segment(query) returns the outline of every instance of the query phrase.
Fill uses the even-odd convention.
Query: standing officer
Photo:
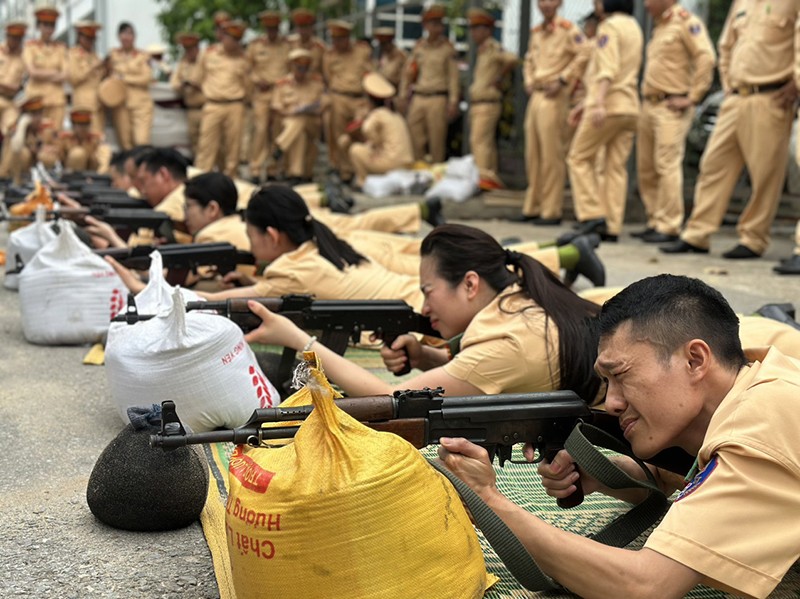
[[[470,133],[469,146],[477,167],[485,172],[485,176],[499,181],[497,175],[498,165],[496,137],[497,126],[502,112],[502,96],[501,85],[504,78],[517,64],[518,60],[516,55],[503,50],[499,42],[493,38],[495,20],[491,14],[480,8],[472,8],[467,12],[472,40],[476,48],[476,58],[471,85],[469,89],[469,129]]]
[[[560,225],[563,206],[563,196],[567,171],[565,161],[566,149],[564,132],[571,91],[576,83],[582,77],[591,53],[591,46],[576,25],[556,15],[562,0],[539,0],[538,7],[545,20],[531,30],[528,49],[524,57],[523,75],[525,90],[529,97],[524,120],[525,142],[525,156],[528,184],[520,220],[540,225]]]
[[[183,47],[184,52],[170,79],[170,85],[181,97],[186,110],[189,137],[192,154],[195,158],[198,153],[198,145],[202,107],[205,100],[201,88],[200,74],[199,49],[200,36],[196,33],[190,32],[179,32],[176,36],[176,42]]]
[[[291,50],[301,48],[307,50],[311,55],[311,63],[309,69],[309,74],[322,74],[322,66],[323,56],[327,48],[324,42],[319,38],[313,35],[313,27],[316,21],[315,13],[310,10],[305,8],[296,8],[291,13],[291,20],[294,31],[287,37]]]
[[[22,43],[27,27],[25,22],[14,22],[6,23],[6,42],[0,46],[0,136],[4,138],[19,116],[18,108],[14,103],[14,98],[22,88],[22,81],[25,74],[25,67],[22,56],[23,54]]]
[[[395,35],[395,30],[391,27],[380,27],[373,30],[373,38],[378,41],[378,49],[379,53],[376,61],[375,70],[379,73],[396,88],[400,85],[403,67],[407,59],[407,54],[395,45],[394,41]]]
[[[645,5],[654,22],[651,38],[647,46],[647,60],[642,86],[643,105],[637,131],[637,168],[639,189],[647,216],[647,228],[639,237],[649,243],[676,241],[684,218],[683,177],[683,162],[686,139],[696,105],[702,100],[712,83],[715,53],[704,24],[699,18],[677,5],[677,0],[646,0]]]
[[[77,107],[71,110],[70,115],[72,130],[60,132],[58,140],[59,158],[66,171],[93,171],[101,174],[108,172],[111,156],[110,147],[104,143],[101,135],[92,131],[92,119],[95,113],[95,109]]]
[[[338,171],[342,181],[349,182],[353,175],[353,168],[346,152],[342,152],[337,143],[338,138],[345,132],[349,123],[363,115],[367,108],[362,82],[364,74],[372,70],[371,59],[371,47],[365,42],[352,42],[351,38],[352,24],[339,20],[330,20],[327,25],[332,39],[332,47],[326,51],[323,57],[323,76],[329,92],[331,104],[327,134],[330,161],[334,169]]]
[[[127,22],[121,22],[118,28],[118,38],[122,47],[112,49],[107,59],[111,76],[125,82],[126,96],[123,104],[113,109],[112,118],[119,144],[125,150],[141,145],[150,144],[154,105],[149,89],[152,77],[148,54],[134,47],[135,33],[133,26]]]
[[[313,56],[307,49],[297,48],[288,53],[292,70],[291,74],[277,83],[273,98],[272,109],[281,117],[280,121],[282,128],[275,140],[276,150],[276,161],[285,155],[286,163],[286,174],[291,185],[311,181],[313,164],[309,164],[307,158],[312,152],[316,154],[315,148],[320,136],[321,128],[321,115],[327,104],[324,84],[320,75],[311,71]]]
[[[205,98],[202,113],[196,165],[201,171],[210,171],[213,167],[218,151],[222,148],[225,157],[224,173],[231,177],[235,177],[237,173],[244,115],[244,103],[249,81],[249,64],[240,40],[244,34],[247,25],[241,20],[229,20],[222,25],[221,42],[210,47],[204,52],[200,60],[200,73],[201,89]]]
[[[693,210],[679,240],[660,249],[667,253],[708,253],[711,236],[721,224],[743,165],[747,167],[751,182],[751,195],[737,225],[739,244],[721,255],[728,259],[759,258],[769,244],[769,230],[776,213],[784,181],[797,87],[793,77],[795,61],[800,58],[800,50],[795,41],[795,29],[800,11],[800,1],[768,2],[757,0],[736,0],[732,5],[718,44],[719,70],[725,97],[719,111],[718,118],[703,155],[695,189]]]
[[[43,98],[44,118],[50,120],[58,130],[62,127],[65,114],[66,98],[64,83],[67,77],[67,47],[62,43],[53,39],[55,25],[60,13],[53,7],[47,6],[35,10],[36,25],[40,35],[39,39],[27,41],[23,51],[23,59],[29,77],[25,91],[26,97],[40,96]]]
[[[268,156],[272,154],[274,138],[278,130],[277,115],[272,113],[271,108],[275,85],[289,73],[288,55],[290,50],[288,42],[279,33],[281,18],[280,12],[264,11],[259,14],[259,19],[267,34],[252,41],[247,48],[247,57],[250,64],[250,76],[253,87],[252,104],[253,131],[249,150],[249,163],[251,177],[256,184],[261,178],[262,172]],[[278,165],[273,162],[269,166],[268,178],[274,178],[277,173]]]
[[[423,12],[422,21],[427,37],[418,41],[406,63],[398,99],[398,107],[404,113],[409,93],[414,91],[407,112],[407,119],[411,133],[416,160],[425,160],[426,145],[434,163],[443,162],[447,156],[446,140],[448,123],[457,117],[460,90],[455,48],[444,35],[445,27],[443,23],[445,8],[439,5],[433,5]]]
[[[92,130],[96,133],[102,133],[105,121],[105,112],[98,99],[98,88],[106,73],[106,66],[104,62],[95,51],[95,43],[97,32],[101,27],[99,23],[88,21],[80,21],[75,24],[77,35],[77,45],[68,50],[68,80],[72,87],[72,105],[88,109],[92,112],[90,120]]]

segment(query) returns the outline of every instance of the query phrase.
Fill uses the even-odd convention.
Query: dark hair
[[[237,208],[238,194],[236,187],[231,178],[219,172],[211,172],[198,175],[188,180],[185,187],[184,196],[195,201],[203,207],[207,206],[212,201],[216,201],[225,216],[236,213]]]
[[[624,13],[629,15],[633,15],[634,9],[634,0],[603,0],[603,8],[606,15],[609,15],[616,12]]]
[[[640,280],[628,286],[604,304],[597,321],[598,333],[600,337],[611,335],[624,323],[630,321],[637,339],[644,338],[655,347],[661,359],[667,361],[678,347],[693,339],[703,339],[723,365],[737,370],[747,363],[741,346],[738,318],[723,296],[719,292],[698,279],[681,276],[663,274]]]
[[[135,30],[133,26],[130,22],[124,21],[119,24],[117,31],[117,35],[118,35],[128,30],[135,34]]]
[[[357,265],[367,259],[356,251],[348,244],[339,238],[326,226],[312,217],[304,201],[298,193],[288,186],[277,184],[260,187],[250,198],[245,213],[246,222],[262,230],[272,227],[286,234],[293,243],[300,245],[311,239],[315,242],[320,254],[340,270],[349,265]]]
[[[161,168],[165,168],[175,180],[182,181],[186,180],[188,162],[186,158],[177,150],[170,148],[154,148],[137,156],[135,160],[137,167],[144,165],[147,171],[152,174],[157,173]]]
[[[129,155],[129,151],[122,150],[112,154],[110,161],[109,166],[113,168],[119,172],[124,173],[124,162],[128,159]]]
[[[595,338],[586,320],[597,315],[599,307],[573,293],[539,262],[529,256],[505,249],[491,236],[476,228],[462,225],[448,224],[434,228],[422,241],[421,255],[434,258],[437,274],[454,287],[460,283],[468,271],[474,271],[493,289],[499,293],[513,283],[518,283],[524,293],[544,311],[546,319],[552,319],[558,329],[559,348],[560,388],[573,390],[587,402],[594,401],[600,382],[593,369],[596,352]],[[545,326],[545,343],[549,346],[546,321]]]

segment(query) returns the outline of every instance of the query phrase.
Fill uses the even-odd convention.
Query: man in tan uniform
[[[102,80],[106,75],[106,66],[104,62],[95,51],[95,43],[97,32],[101,27],[99,23],[88,21],[81,21],[75,24],[77,35],[77,45],[68,50],[68,79],[72,89],[71,105],[89,109],[93,112],[90,119],[93,132],[102,133],[105,121],[105,111],[98,100],[98,88]]]
[[[58,140],[59,152],[59,158],[66,172],[85,171],[90,171],[102,174],[108,172],[111,158],[111,148],[103,142],[102,136],[92,130],[92,119],[95,113],[94,109],[77,107],[71,110],[70,115],[72,130],[60,132]]]
[[[176,35],[176,41],[183,47],[184,52],[170,79],[170,85],[181,97],[186,110],[188,130],[192,154],[195,158],[198,154],[198,144],[200,129],[202,107],[205,101],[201,88],[199,50],[200,35],[196,33],[190,32],[181,32]]]
[[[482,172],[482,176],[499,183],[496,132],[502,109],[502,96],[501,85],[504,78],[519,63],[516,55],[503,50],[501,45],[493,37],[495,18],[488,12],[479,8],[473,8],[468,10],[468,15],[471,37],[476,49],[476,60],[472,74],[472,80],[469,90],[469,147],[477,166]]]
[[[355,170],[355,185],[362,187],[368,174],[383,174],[391,170],[411,167],[414,160],[411,138],[407,123],[403,117],[389,108],[386,103],[396,94],[396,89],[380,74],[374,72],[365,75],[363,86],[371,102],[372,108],[359,127],[360,136],[364,141],[349,145],[349,155]]]
[[[250,76],[253,88],[252,105],[253,131],[249,150],[249,166],[252,180],[257,183],[262,177],[262,173],[268,156],[272,155],[274,140],[279,125],[277,117],[271,110],[275,84],[288,75],[289,70],[288,55],[290,50],[288,42],[279,33],[281,18],[280,12],[264,11],[259,14],[259,19],[267,34],[250,42],[247,48],[247,56],[250,66]],[[268,178],[275,178],[279,165],[273,161],[268,168]]]
[[[736,0],[731,8],[718,44],[720,74],[725,96],[714,128],[702,157],[694,197],[694,207],[679,241],[660,249],[667,253],[708,253],[711,236],[721,224],[743,166],[747,167],[751,182],[751,195],[737,225],[739,243],[721,256],[730,259],[746,259],[760,257],[769,245],[769,230],[776,213],[784,181],[797,87],[793,77],[795,63],[800,57],[795,31],[800,11],[800,0],[775,3],[752,0]]]
[[[455,48],[444,35],[445,28],[443,23],[445,8],[434,4],[423,13],[422,20],[427,37],[418,41],[407,61],[398,97],[398,107],[404,113],[409,94],[413,93],[407,112],[407,120],[411,131],[415,160],[425,160],[426,147],[434,163],[444,162],[447,157],[446,139],[448,122],[457,117],[460,91]]]
[[[49,119],[44,118],[44,102],[41,96],[27,98],[20,103],[18,108],[20,115],[17,121],[8,132],[8,138],[3,147],[3,155],[0,164],[0,177],[11,177],[15,184],[20,184],[33,166],[41,162],[48,168],[54,166],[58,158],[57,139],[57,131],[53,122]]]
[[[379,27],[373,30],[373,37],[378,43],[379,54],[376,61],[375,70],[379,73],[397,89],[401,81],[403,68],[407,59],[407,54],[395,45],[394,41],[395,37],[395,29],[391,27]]]
[[[364,115],[367,109],[362,83],[363,75],[372,70],[370,45],[364,42],[353,42],[350,37],[352,28],[350,23],[338,20],[330,20],[328,26],[332,41],[332,47],[326,51],[323,57],[323,76],[329,92],[331,105],[327,129],[327,139],[331,166],[337,170],[343,182],[349,182],[353,175],[352,166],[346,152],[342,152],[336,142],[345,131],[349,123]]]
[[[118,38],[122,47],[112,49],[107,58],[111,77],[124,81],[126,88],[126,98],[122,105],[113,109],[112,118],[119,145],[126,150],[139,145],[146,145],[150,143],[154,107],[149,88],[152,78],[148,54],[134,47],[135,31],[131,23],[123,22],[118,26]]]
[[[700,103],[712,83],[715,58],[713,46],[703,22],[694,15],[677,5],[677,0],[647,0],[646,6],[654,22],[651,38],[647,46],[647,59],[642,88],[643,105],[637,132],[637,169],[639,190],[647,216],[647,228],[638,236],[647,243],[676,241],[684,218],[683,175],[683,161],[686,137],[694,114],[694,106]]]
[[[217,152],[222,148],[225,155],[224,173],[231,177],[235,177],[237,173],[244,115],[244,103],[249,81],[249,64],[240,40],[245,32],[246,24],[238,19],[223,23],[222,41],[209,47],[203,54],[200,60],[200,72],[201,90],[206,100],[203,105],[198,154],[195,162],[197,167],[206,172],[213,168]]]
[[[305,8],[296,8],[291,13],[291,21],[293,25],[293,33],[289,35],[287,39],[291,49],[301,48],[310,52],[312,58],[310,67],[309,74],[322,74],[322,66],[323,56],[327,48],[323,40],[313,35],[313,27],[316,21],[315,13]]]
[[[273,97],[272,109],[281,117],[281,133],[275,138],[276,152],[274,157],[276,162],[285,156],[286,172],[290,186],[311,181],[312,171],[307,159],[310,152],[316,154],[315,148],[320,136],[323,110],[327,108],[328,99],[325,93],[324,82],[319,74],[310,72],[313,59],[311,52],[301,48],[297,48],[288,53],[292,71],[291,75],[277,82]]]
[[[545,20],[531,30],[528,48],[524,58],[523,75],[525,90],[529,97],[525,115],[525,159],[528,182],[522,214],[519,220],[541,225],[560,225],[563,206],[563,196],[567,171],[565,161],[566,152],[564,132],[571,91],[582,77],[591,53],[591,47],[578,27],[557,15],[562,0],[540,0],[537,5]]]
[[[37,27],[40,35],[39,39],[26,42],[23,52],[23,59],[29,77],[25,90],[26,97],[42,96],[44,105],[44,118],[53,122],[58,130],[62,127],[66,109],[66,95],[63,82],[67,79],[67,47],[61,42],[53,39],[56,22],[60,13],[54,7],[42,7],[35,11]]]
[[[22,87],[22,81],[25,74],[25,66],[23,60],[22,41],[28,26],[22,22],[9,22],[6,26],[6,43],[0,46],[0,135],[4,138],[19,116],[18,108],[14,103],[14,98]]]

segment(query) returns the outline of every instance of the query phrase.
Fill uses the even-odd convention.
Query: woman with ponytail
[[[443,225],[435,229],[423,240],[421,248],[420,283],[424,298],[422,313],[430,317],[432,326],[450,341],[448,349],[423,346],[411,335],[400,336],[391,347],[381,350],[387,367],[397,373],[410,359],[410,365],[425,372],[394,387],[331,351],[285,318],[251,302],[250,309],[263,319],[262,325],[246,337],[247,341],[281,345],[299,350],[313,350],[320,356],[329,377],[351,396],[389,393],[395,389],[444,387],[447,395],[470,395],[571,389],[588,401],[595,399],[600,383],[593,370],[596,346],[587,320],[596,314],[600,307],[578,297],[537,261],[525,255],[504,249],[488,234],[475,228],[459,225]]]

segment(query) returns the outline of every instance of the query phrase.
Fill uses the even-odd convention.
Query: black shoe
[[[708,254],[710,250],[698,247],[679,239],[670,245],[662,246],[658,249],[663,253],[671,254],[688,253]]]
[[[654,228],[648,227],[644,229],[643,230],[631,233],[630,236],[636,238],[642,238],[649,234],[655,233],[656,231]]]
[[[533,217],[530,221],[532,225],[539,226],[559,226],[561,223],[561,218],[551,218]]]
[[[427,207],[427,218],[425,219],[431,226],[436,227],[440,225],[446,224],[446,220],[442,212],[442,202],[438,195],[424,200]]]
[[[335,179],[331,178],[324,184],[324,193],[327,207],[333,212],[338,213],[348,214],[355,203],[352,198],[345,193],[341,185],[336,183]]]
[[[578,262],[574,269],[567,271],[565,278],[565,282],[570,281],[570,285],[579,274],[587,278],[592,282],[594,286],[603,286],[605,283],[605,268],[594,250],[594,239],[590,239],[589,236],[579,236],[572,241],[572,245],[576,246],[579,251],[580,257]]]
[[[539,216],[532,216],[521,214],[523,215],[518,215],[511,217],[508,219],[510,222],[529,223],[534,221],[540,218]]]
[[[800,325],[794,319],[794,308],[792,304],[784,304],[770,303],[763,306],[756,310],[755,314],[778,321],[793,327],[794,328],[800,330]]]
[[[284,154],[284,152],[280,147],[276,147],[273,152],[272,155],[272,159],[276,162],[280,161],[282,158]]]
[[[593,233],[583,234],[574,231],[572,232],[568,232],[561,235],[556,239],[556,245],[559,247],[573,243],[576,238],[583,236],[592,240],[594,249],[599,246],[601,240],[607,240],[615,243],[618,239],[618,236],[601,233]]]
[[[581,235],[592,233],[601,233],[606,231],[606,222],[605,218],[598,218],[585,221],[580,221],[573,226],[573,229]]]
[[[793,255],[791,258],[784,260],[777,266],[773,267],[773,271],[779,274],[790,275],[800,275],[800,255]]]
[[[749,248],[741,244],[738,244],[734,247],[721,255],[726,259],[750,259],[759,258],[762,256]]]
[[[679,237],[678,235],[673,235],[661,233],[657,231],[653,231],[649,233],[645,233],[640,236],[641,241],[648,243],[669,243],[678,241]]]
[[[618,242],[618,235],[617,235],[601,232],[599,235],[600,239],[605,242],[609,242],[614,243]]]

